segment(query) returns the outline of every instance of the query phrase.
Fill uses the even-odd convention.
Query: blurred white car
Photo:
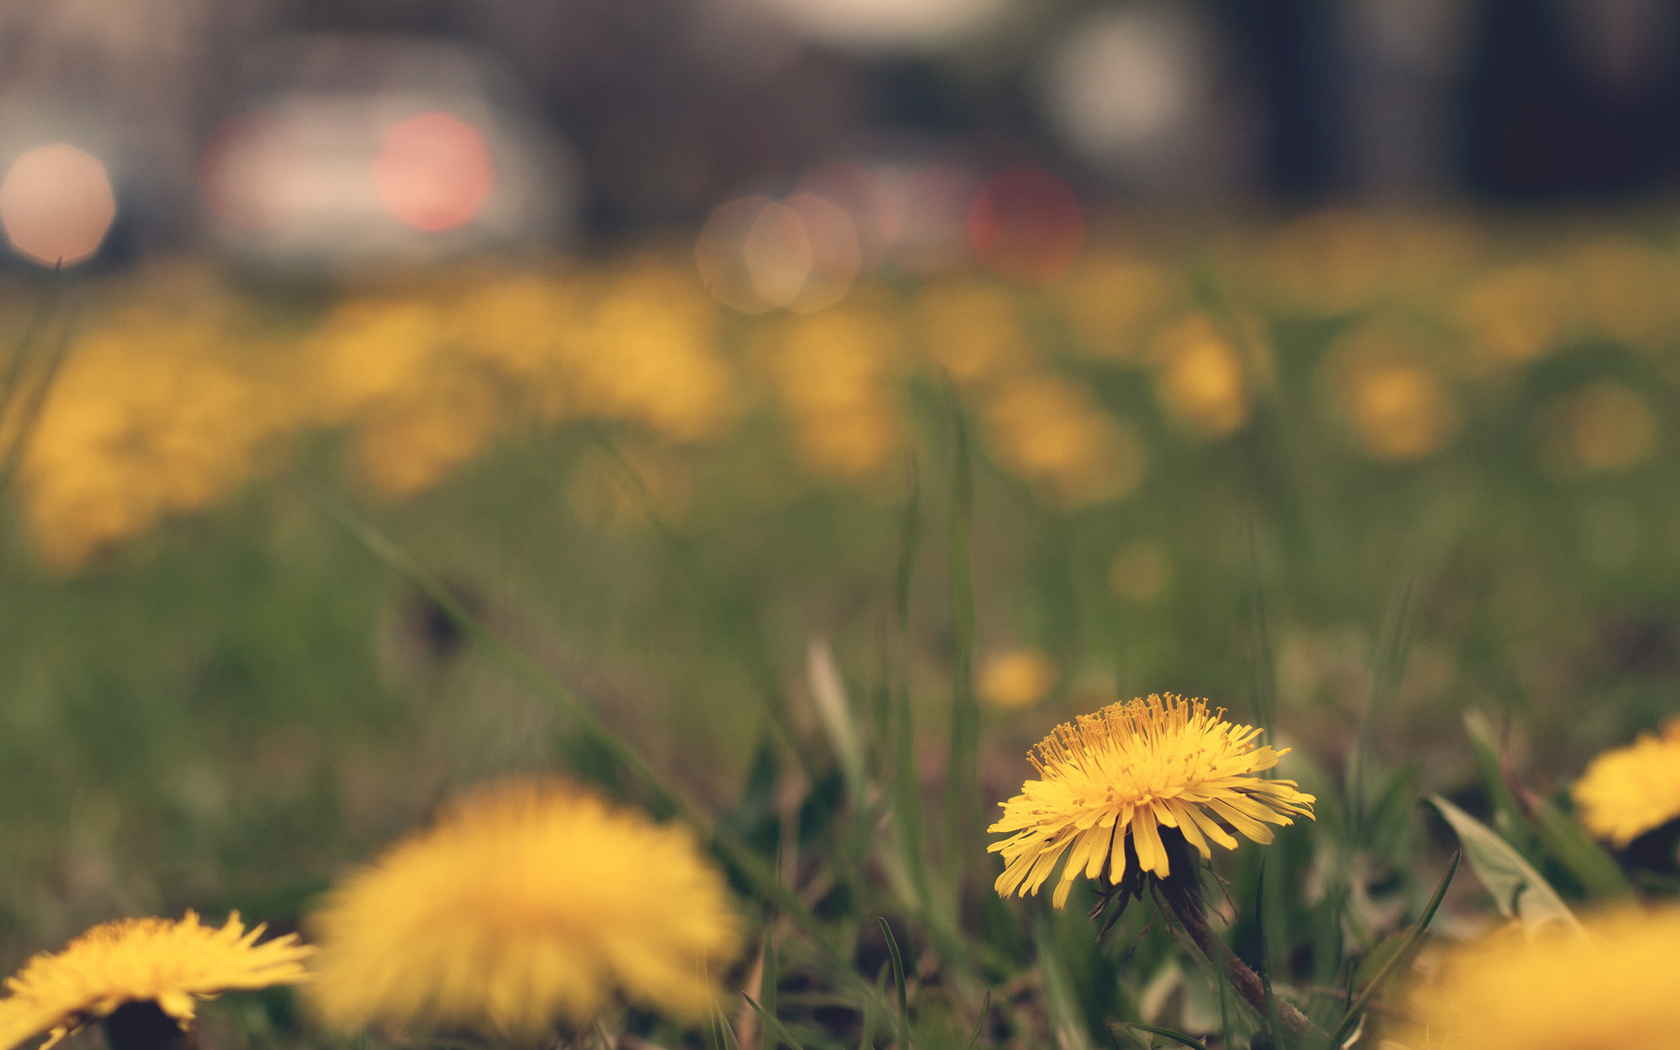
[[[497,62],[481,52],[447,41],[395,36],[306,36],[280,39],[251,56],[242,105],[213,133],[200,158],[200,178],[214,239],[234,260],[264,271],[300,276],[421,265],[467,254],[543,248],[570,234],[580,185],[569,149],[529,112]]]

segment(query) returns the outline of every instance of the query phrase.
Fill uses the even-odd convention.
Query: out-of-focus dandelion
[[[558,1025],[585,1026],[617,999],[687,1017],[698,1017],[715,1003],[715,978],[738,945],[738,924],[719,873],[703,858],[691,834],[682,827],[656,825],[638,812],[618,808],[577,787],[557,781],[512,781],[484,790],[454,805],[433,827],[397,844],[374,864],[342,881],[311,921],[322,945],[313,997],[327,1023],[344,1030],[376,1022],[487,1032],[522,1041],[535,1040]]]
[[[1086,389],[1070,381],[1047,375],[1026,375],[1000,386],[985,399],[980,412],[989,446],[999,463],[1018,477],[1038,486],[1064,506],[1082,506],[1130,495],[1141,482],[1145,465],[1142,443],[1132,426],[1100,409]]]
[[[127,919],[96,926],[70,942],[61,953],[35,955],[18,974],[5,980],[8,996],[0,1002],[0,1049],[9,1050],[35,1036],[47,1034],[46,1048],[95,1021],[103,1021],[113,1050],[147,1050],[168,1044],[192,1026],[198,1001],[228,991],[297,983],[310,979],[302,961],[315,951],[292,933],[257,944],[266,927],[259,925],[247,931],[235,912],[221,928],[203,926],[190,910],[180,921],[151,918]]]
[[[1025,781],[1022,793],[1002,804],[1005,815],[987,830],[1010,835],[988,847],[1007,861],[995,887],[1000,896],[1036,894],[1065,853],[1068,857],[1051,902],[1064,907],[1073,883],[1081,876],[1118,889],[1132,871],[1163,880],[1173,875],[1172,859],[1179,859],[1181,878],[1193,879],[1185,844],[1210,859],[1209,840],[1231,850],[1239,845],[1227,827],[1261,844],[1273,841],[1269,825],[1290,825],[1294,814],[1312,818],[1313,796],[1299,792],[1296,782],[1254,776],[1274,766],[1284,751],[1254,744],[1261,730],[1224,721],[1223,710],[1210,712],[1205,702],[1169,694],[1115,704],[1057,727],[1028,757],[1041,779]]]
[[[934,367],[941,369],[958,385],[975,385],[1028,367],[1035,357],[1035,342],[1023,323],[1017,297],[1007,289],[990,282],[967,279],[954,279],[928,285],[917,298],[912,319],[923,348]]]
[[[1475,351],[1486,364],[1494,366],[1525,363],[1556,348],[1577,329],[1579,311],[1576,290],[1569,276],[1557,268],[1532,262],[1495,271],[1471,287],[1458,301],[1457,318]]]
[[[1625,847],[1635,838],[1680,817],[1680,716],[1666,723],[1660,736],[1645,732],[1633,744],[1603,753],[1594,759],[1571,789],[1580,822],[1593,835],[1610,841],[1619,848]]]
[[[1058,674],[1055,664],[1046,653],[1036,648],[1023,648],[990,654],[981,664],[978,677],[978,696],[985,702],[995,708],[1011,710],[1029,707],[1044,699],[1057,682]]]
[[[1080,349],[1092,357],[1112,361],[1128,361],[1139,357],[1149,331],[1175,303],[1179,293],[1162,267],[1124,256],[1105,254],[1085,257],[1077,261],[1056,287]]]
[[[1671,906],[1654,911],[1628,910],[1586,919],[1587,938],[1552,930],[1531,940],[1512,927],[1452,951],[1432,981],[1415,989],[1405,1008],[1416,1019],[1394,1035],[1401,1045],[1417,1048],[1528,1050],[1616,1050],[1673,1045],[1680,1026],[1680,997],[1674,996],[1674,973],[1680,955],[1680,910]]]
[[[1318,367],[1333,411],[1342,418],[1359,449],[1374,458],[1392,461],[1408,461],[1430,456],[1445,446],[1456,426],[1456,412],[1436,371],[1426,363],[1429,355],[1418,334],[1380,321],[1361,326],[1338,339]]]
[[[793,421],[795,445],[802,462],[816,473],[829,477],[859,478],[883,468],[901,444],[902,426],[892,385],[901,338],[890,316],[881,309],[860,303],[836,308],[790,322],[771,337],[770,370]]]
[[[1639,349],[1653,350],[1680,335],[1680,303],[1672,290],[1680,284],[1680,260],[1641,242],[1619,238],[1604,238],[1582,247],[1571,259],[1581,302],[1584,323],[1597,332]]]
[[[1242,358],[1219,327],[1206,315],[1194,314],[1176,321],[1157,336],[1154,349],[1159,369],[1156,386],[1158,398],[1173,417],[1198,436],[1211,439],[1222,437],[1242,427],[1249,417],[1249,385]]]
[[[1541,409],[1535,424],[1544,459],[1557,472],[1565,476],[1626,471],[1647,459],[1654,449],[1658,422],[1647,400],[1622,382],[1606,378],[1592,382],[1574,394],[1559,398]]]

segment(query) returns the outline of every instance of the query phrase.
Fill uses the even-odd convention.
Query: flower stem
[[[1268,998],[1265,987],[1257,974],[1233,952],[1221,937],[1208,925],[1194,876],[1187,878],[1170,877],[1156,882],[1161,901],[1179,925],[1194,949],[1212,965],[1227,972],[1235,989],[1264,1019],[1275,1015],[1278,1024],[1294,1039],[1311,1039],[1315,1045],[1322,1045],[1327,1035],[1290,1003],[1277,996]]]

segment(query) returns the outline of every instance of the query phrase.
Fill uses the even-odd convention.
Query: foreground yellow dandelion
[[[705,861],[686,828],[660,825],[564,782],[520,780],[494,786],[456,804],[435,826],[391,848],[376,864],[345,879],[312,921],[322,948],[313,998],[327,1022],[343,1030],[377,1022],[487,1031],[523,1042],[536,1041],[562,1023],[584,1026],[617,996],[691,1018],[715,1003],[713,978],[737,948],[738,931],[721,876]]]
[[[1004,816],[988,831],[1014,834],[988,848],[1003,855],[1007,866],[994,885],[1000,895],[1036,893],[1065,853],[1069,856],[1053,898],[1054,907],[1064,907],[1074,881],[1082,874],[1118,887],[1127,873],[1129,851],[1141,870],[1164,880],[1170,873],[1169,853],[1160,829],[1174,829],[1205,858],[1210,858],[1209,839],[1231,850],[1239,844],[1227,827],[1263,844],[1274,838],[1268,824],[1291,825],[1291,813],[1311,818],[1314,796],[1300,792],[1294,781],[1262,779],[1252,775],[1275,766],[1282,752],[1253,743],[1261,730],[1224,721],[1222,710],[1210,713],[1205,702],[1168,694],[1114,704],[1057,727],[1028,758],[1042,779],[1025,781],[1022,793],[1003,804]]]
[[[1666,723],[1660,737],[1644,733],[1630,746],[1609,751],[1594,759],[1571,790],[1582,826],[1597,837],[1609,840],[1619,848],[1627,846],[1634,838],[1680,817],[1680,715]]]
[[[1452,952],[1433,982],[1416,990],[1407,1011],[1419,1020],[1407,1032],[1398,1034],[1400,1044],[1413,1050],[1488,1050],[1615,1050],[1680,1046],[1680,998],[1675,995],[1675,972],[1680,966],[1680,909],[1671,907],[1655,912],[1627,911],[1587,919],[1587,939],[1555,930],[1531,941],[1513,928]]]
[[[59,954],[38,954],[5,983],[9,996],[0,1002],[0,1050],[10,1050],[33,1037],[48,1034],[42,1050],[92,1022],[135,1012],[130,1027],[148,1027],[147,1017],[185,1032],[194,1020],[196,1000],[226,991],[300,982],[309,979],[301,961],[315,950],[291,934],[256,944],[265,927],[259,925],[246,932],[235,912],[220,929],[201,925],[196,914],[189,910],[180,922],[156,918],[128,919],[96,926],[75,939]],[[112,1044],[119,1050],[121,1041],[113,1030]]]

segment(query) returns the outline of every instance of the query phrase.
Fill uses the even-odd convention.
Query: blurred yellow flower
[[[1603,753],[1594,759],[1571,789],[1580,822],[1592,834],[1623,848],[1640,835],[1680,817],[1680,715],[1667,722],[1660,736],[1644,733],[1631,745]]]
[[[1017,476],[1044,489],[1062,506],[1076,507],[1122,497],[1134,492],[1142,480],[1145,462],[1141,439],[1130,424],[1103,411],[1085,387],[1058,377],[1029,373],[997,386],[979,406],[989,446],[1000,465]]]
[[[1332,402],[1332,411],[1344,421],[1353,440],[1365,454],[1381,460],[1404,461],[1427,457],[1443,448],[1457,427],[1456,413],[1439,374],[1427,361],[1439,356],[1429,334],[1381,319],[1358,326],[1336,340],[1319,365],[1323,396]]]
[[[1628,470],[1651,456],[1656,439],[1657,420],[1646,398],[1617,380],[1601,379],[1542,408],[1535,421],[1544,458],[1560,474],[1609,473]]]
[[[1654,349],[1680,335],[1680,298],[1673,293],[1680,284],[1680,259],[1633,239],[1608,237],[1590,243],[1579,250],[1572,259],[1586,323],[1598,332],[1639,349]]]
[[[795,426],[795,445],[805,466],[829,477],[858,478],[882,468],[900,447],[902,429],[893,383],[901,337],[891,317],[877,304],[861,304],[834,308],[785,322],[771,338],[770,370]]]
[[[1023,324],[1018,294],[1001,286],[969,277],[928,285],[916,298],[912,319],[926,355],[958,385],[976,384],[1032,366],[1035,356],[1035,341]]]
[[[1618,1050],[1680,1046],[1680,996],[1674,995],[1676,970],[1680,965],[1680,909],[1671,906],[1652,911],[1628,910],[1586,919],[1588,938],[1554,929],[1531,940],[1512,927],[1452,951],[1432,982],[1415,989],[1407,1009],[1417,1020],[1395,1035],[1407,1048],[1462,1050]]]
[[[1328,315],[1349,312],[1368,303],[1390,279],[1394,242],[1393,232],[1371,216],[1343,209],[1330,209],[1291,222],[1276,232],[1262,261],[1263,275],[1287,305],[1313,313]]]
[[[1261,730],[1224,721],[1223,710],[1210,713],[1205,702],[1169,694],[1115,704],[1057,727],[1028,757],[1041,779],[1025,781],[1022,793],[1002,804],[1004,816],[987,830],[1011,836],[988,847],[1002,854],[1007,866],[994,885],[1000,896],[1036,894],[1065,852],[1067,861],[1053,896],[1053,906],[1063,907],[1079,875],[1118,887],[1127,873],[1128,843],[1142,873],[1165,879],[1170,874],[1169,853],[1160,829],[1171,829],[1205,858],[1210,858],[1209,839],[1231,850],[1238,846],[1228,827],[1259,843],[1271,843],[1273,835],[1267,824],[1290,825],[1292,814],[1312,818],[1313,796],[1300,792],[1295,781],[1262,779],[1252,774],[1274,767],[1284,751],[1254,744]]]
[[[247,932],[235,912],[220,929],[201,925],[196,914],[189,910],[181,921],[152,918],[127,919],[96,926],[70,942],[61,953],[36,955],[15,975],[5,981],[8,997],[0,1001],[0,1050],[10,1050],[34,1036],[48,1033],[47,1047],[94,1021],[108,1018],[128,1004],[152,1004],[183,1031],[191,1028],[197,1001],[228,991],[302,982],[310,978],[301,962],[315,951],[290,934],[257,944],[265,928],[260,924]]]
[[[702,1014],[715,1002],[716,977],[738,947],[739,931],[721,875],[706,861],[686,827],[655,824],[639,812],[612,806],[591,793],[564,782],[520,780],[493,786],[456,804],[432,827],[394,846],[374,864],[341,881],[311,921],[322,947],[313,997],[327,1023],[346,1031],[376,1022],[477,1030],[532,1042],[559,1025],[585,1026],[616,998],[691,1018]]]
[[[1127,361],[1140,357],[1146,335],[1181,296],[1164,268],[1121,255],[1088,254],[1077,261],[1056,287],[1079,347],[1089,356],[1112,361]]]
[[[1548,265],[1529,263],[1495,271],[1471,287],[1458,302],[1458,320],[1474,348],[1489,364],[1524,363],[1554,349],[1576,331],[1579,312],[1576,290],[1568,274]]]
[[[1196,313],[1175,322],[1158,335],[1153,349],[1158,363],[1157,396],[1172,416],[1191,431],[1205,438],[1218,438],[1237,430],[1247,421],[1249,409],[1249,385],[1243,361],[1231,343],[1210,318]]]
[[[994,707],[1009,710],[1031,706],[1042,700],[1056,684],[1058,677],[1056,666],[1046,653],[1036,648],[1025,648],[991,654],[981,664],[978,677],[978,694],[981,700]]]

